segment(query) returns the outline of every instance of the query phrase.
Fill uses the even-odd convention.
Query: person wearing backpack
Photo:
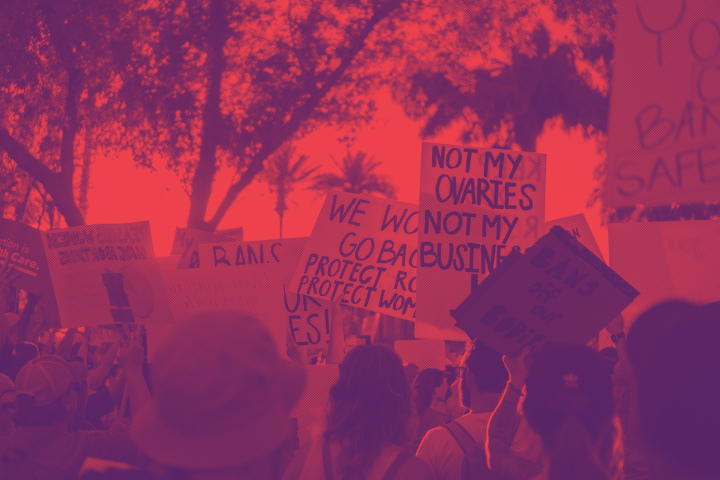
[[[396,353],[380,345],[360,345],[352,349],[339,364],[339,379],[329,392],[329,405],[324,433],[310,443],[308,452],[304,453],[302,448],[282,480],[432,480],[433,474],[429,467],[409,450],[411,435],[409,424],[412,413],[410,391],[401,360]],[[297,463],[303,458],[303,466]]]
[[[457,373],[460,378],[460,402],[469,412],[446,425],[432,429],[423,438],[416,455],[430,466],[438,480],[493,480],[502,478],[489,469],[485,454],[486,432],[491,413],[498,404],[509,378],[508,372],[499,353],[478,341],[468,343],[461,365],[457,369]]]

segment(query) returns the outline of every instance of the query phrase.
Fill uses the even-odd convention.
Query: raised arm
[[[512,450],[512,444],[521,422],[521,418],[518,412],[518,406],[527,374],[525,366],[525,359],[531,349],[527,348],[519,356],[511,358],[505,355],[503,359],[510,374],[510,379],[501,400],[492,415],[488,425],[488,432],[486,444],[486,453],[490,469],[511,480],[527,480],[540,473],[542,466],[532,461],[519,456]]]

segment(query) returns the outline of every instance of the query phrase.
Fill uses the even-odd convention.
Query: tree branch
[[[207,57],[208,65],[207,94],[202,113],[202,128],[199,161],[194,174],[191,186],[191,203],[187,223],[189,228],[204,229],[206,223],[204,219],[212,190],[212,186],[217,169],[216,150],[224,129],[220,128],[224,124],[220,108],[222,75],[226,67],[226,59],[224,53],[224,48],[228,34],[227,14],[224,0],[212,0],[210,4],[209,36]]]
[[[279,129],[268,129],[260,134],[261,148],[252,158],[248,167],[237,182],[231,185],[213,217],[206,225],[211,231],[215,230],[241,191],[248,186],[263,167],[263,162],[297,131],[303,122],[309,119],[314,110],[331,88],[335,86],[345,73],[352,62],[365,45],[365,41],[377,24],[385,18],[396,8],[400,6],[403,0],[392,0],[373,13],[373,14],[361,31],[353,40],[349,48],[343,53],[340,64],[327,78],[323,85],[309,96],[303,105],[296,109],[286,123]]]

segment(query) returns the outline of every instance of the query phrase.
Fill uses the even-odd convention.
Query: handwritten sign
[[[293,292],[331,301],[339,298],[341,303],[412,321],[415,317],[418,213],[417,206],[392,200],[335,191],[328,194],[290,285]]]
[[[42,297],[37,308],[43,311],[46,327],[60,328],[59,314],[42,240],[40,231],[27,225],[0,217],[0,263],[8,262],[19,274],[14,286]]]
[[[611,104],[609,122],[609,135],[604,205],[612,207],[702,202],[717,198],[720,190],[720,10],[716,2],[701,0],[639,0],[617,2],[617,23]]]
[[[452,313],[458,324],[472,338],[477,338],[504,354],[515,354],[528,344],[538,350],[550,342],[584,344],[634,300],[638,292],[565,230],[555,226],[523,254],[515,251]]]
[[[290,239],[210,244],[201,244],[198,248],[200,268],[168,270],[163,272],[176,317],[182,319],[201,311],[212,310],[238,309],[255,315],[268,326],[280,349],[284,351],[286,334],[289,330],[300,345],[326,345],[330,334],[329,307],[314,299],[303,297],[287,290],[285,286],[293,272],[307,242],[307,238],[290,238]]]
[[[93,326],[124,322],[131,322],[152,324],[173,323],[173,319],[153,247],[149,221],[123,224],[81,226],[43,232],[42,238],[57,300],[63,328]]]
[[[609,235],[610,259],[612,268],[638,288],[642,294],[622,313],[626,320],[631,322],[646,309],[659,302],[678,298],[701,304],[711,303],[720,300],[720,280],[717,275],[720,270],[720,221],[709,220],[685,222],[649,222],[613,223],[609,225]]]
[[[243,228],[239,227],[234,229],[223,230],[219,230],[213,233],[189,228],[184,228],[176,227],[176,230],[171,251],[172,256],[178,255],[179,257],[177,268],[197,268],[199,265],[199,258],[197,248],[199,244],[206,243],[215,243],[241,241],[243,240]]]
[[[449,313],[450,309],[461,302],[512,250],[521,250],[533,244],[543,234],[545,199],[545,176],[546,156],[542,154],[427,143],[423,143],[421,165],[418,272],[418,321],[449,332],[444,338],[454,338],[455,323]]]
[[[549,221],[545,225],[545,232],[549,232],[553,226],[559,226],[571,233],[575,239],[581,243],[597,257],[603,260],[603,256],[601,252],[584,214],[580,213],[575,215]]]

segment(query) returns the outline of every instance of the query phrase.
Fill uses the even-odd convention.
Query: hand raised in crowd
[[[528,372],[527,366],[528,356],[532,349],[530,346],[525,346],[521,352],[516,356],[511,357],[506,354],[502,357],[510,376],[510,383],[519,390],[524,386]]]

